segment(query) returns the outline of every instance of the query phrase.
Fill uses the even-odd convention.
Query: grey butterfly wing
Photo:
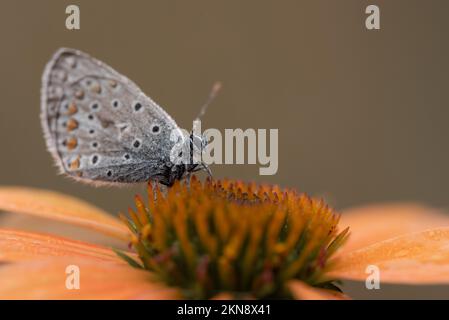
[[[57,51],[45,68],[41,97],[41,120],[48,147],[61,171],[72,177],[86,182],[127,183],[162,179],[167,173],[167,164],[170,160],[170,151],[174,143],[169,140],[173,130],[180,130],[173,119],[161,108],[141,91],[134,83],[105,64],[77,50],[63,48]]]

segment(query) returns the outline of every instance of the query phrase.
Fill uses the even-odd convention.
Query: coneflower
[[[271,298],[292,298],[287,284],[294,279],[300,280],[312,286],[336,290],[335,279],[327,277],[329,260],[347,238],[349,227],[339,233],[337,226],[340,217],[321,200],[314,199],[304,194],[298,194],[294,191],[273,186],[227,180],[199,182],[194,176],[190,182],[177,183],[164,194],[148,183],[148,206],[139,195],[135,199],[136,210],[129,208],[129,219],[121,215],[132,233],[131,245],[137,252],[141,262],[134,261],[129,263],[156,273],[166,284],[182,288],[186,298],[209,299],[223,291],[238,297]]]

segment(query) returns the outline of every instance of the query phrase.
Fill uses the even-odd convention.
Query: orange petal
[[[0,268],[0,299],[176,299],[181,297],[178,291],[155,281],[154,275],[149,272],[132,268],[128,266],[105,262],[98,263],[96,260],[79,258],[55,258],[45,260],[24,262],[6,265]],[[67,266],[77,266],[79,270],[79,289],[67,289],[66,282],[70,285],[74,275],[74,270],[67,270]]]
[[[449,284],[449,227],[428,230],[398,237],[376,243],[367,247],[339,256],[336,260],[330,276],[345,279],[360,280],[365,281],[369,275],[366,271],[368,266],[373,265],[378,267],[380,272],[380,282],[387,282],[413,284]]]
[[[298,300],[346,300],[350,298],[343,294],[342,293],[330,290],[317,288],[310,286],[303,282],[298,280],[292,280],[287,284],[292,293],[294,298]]]
[[[33,215],[64,222],[92,229],[105,234],[122,239],[127,239],[128,232],[125,226],[117,219],[98,208],[83,201],[73,197],[54,192],[28,188],[12,187],[0,187],[0,210]]]
[[[94,259],[106,261],[113,261],[122,263],[121,259],[117,257],[115,253],[109,249],[99,246],[55,236],[11,230],[0,229],[0,262],[13,262],[27,260],[40,259],[50,257],[88,257]]]
[[[360,207],[348,210],[342,214],[340,225],[345,226],[349,226],[351,234],[347,242],[342,248],[340,252],[349,252],[377,242],[389,239],[397,236],[439,227],[449,226],[449,216],[435,209],[415,204],[385,204],[383,205],[375,205]]]
[[[27,232],[43,234],[49,234],[86,242],[93,244],[98,244],[104,247],[126,250],[129,242],[117,238],[111,237],[93,230],[84,228],[74,225],[29,215],[24,215],[13,213],[0,213],[0,228],[19,230]]]

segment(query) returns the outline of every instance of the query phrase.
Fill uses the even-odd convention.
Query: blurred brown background
[[[1,154],[0,183],[4,185],[24,185],[58,190],[86,199],[114,213],[130,205],[133,193],[143,191],[141,187],[118,189],[95,188],[79,184],[57,175],[42,138],[39,116],[40,80],[44,65],[57,48],[65,46],[81,49],[102,60],[133,80],[172,115],[181,127],[189,128],[215,79],[223,81],[224,89],[203,120],[203,126],[219,128],[279,128],[279,170],[276,176],[259,176],[257,165],[212,166],[213,175],[276,183],[325,197],[338,209],[375,202],[394,201],[415,201],[438,207],[448,207],[449,163],[448,137],[449,133],[449,41],[447,21],[449,2],[444,0],[348,1],[297,0],[267,1],[256,0],[125,1],[47,1],[1,0],[0,5],[0,91],[2,102],[0,109],[0,136]],[[366,291],[363,284],[349,283],[345,287],[355,298],[449,298],[449,287],[383,286],[379,292]],[[365,7],[375,3],[381,8],[381,31],[368,31],[365,27]],[[70,31],[65,28],[65,7],[75,3],[81,8],[81,31]]]

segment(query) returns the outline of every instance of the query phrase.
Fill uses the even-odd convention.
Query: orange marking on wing
[[[69,166],[70,170],[75,170],[79,168],[80,164],[80,158],[79,155],[76,159],[71,162]]]
[[[70,150],[72,150],[76,148],[78,144],[78,142],[76,138],[73,137],[67,140],[67,148]]]
[[[69,115],[73,115],[73,114],[77,113],[78,109],[75,103],[73,102],[69,105],[68,109],[68,113]]]
[[[68,131],[72,131],[78,128],[78,122],[74,119],[69,119],[67,123],[67,127]]]

